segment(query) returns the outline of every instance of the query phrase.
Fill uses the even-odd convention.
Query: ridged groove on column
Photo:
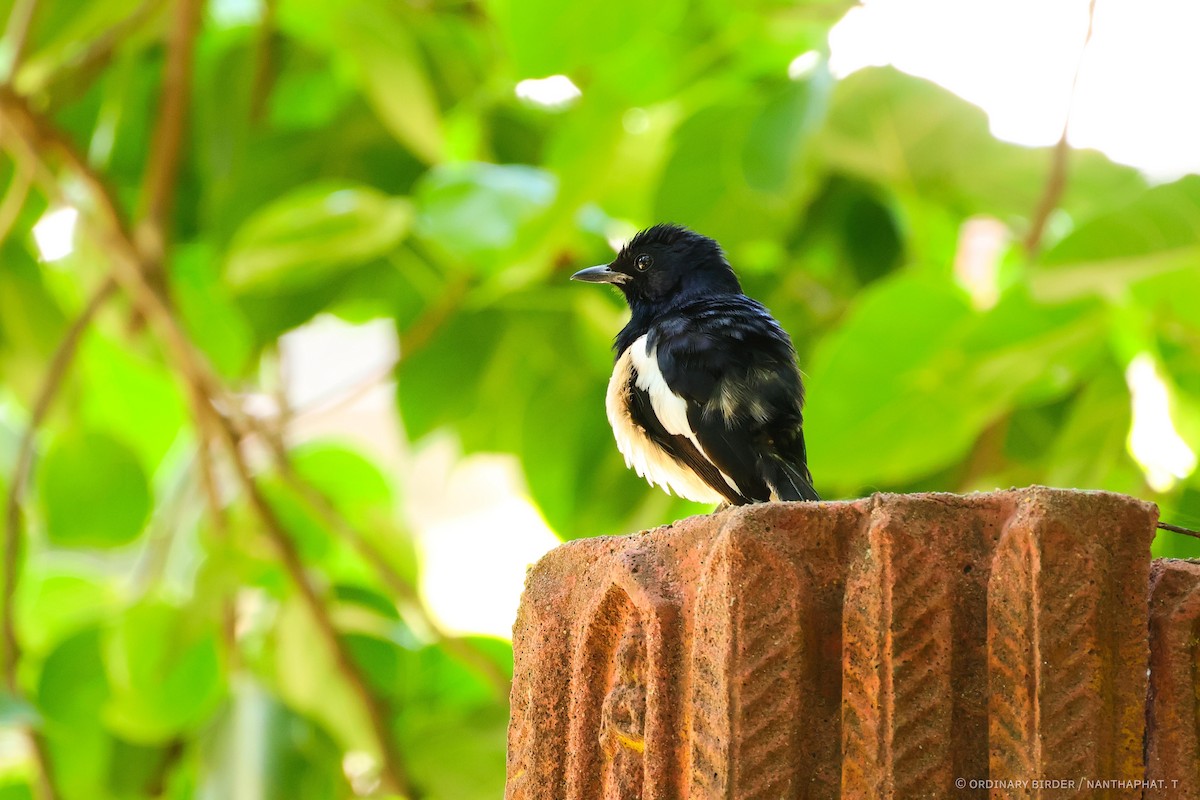
[[[1150,624],[1151,667],[1148,712],[1148,750],[1147,779],[1163,782],[1162,790],[1147,795],[1176,797],[1182,800],[1200,800],[1200,562],[1163,561],[1153,564],[1151,581]]]
[[[925,531],[910,527],[903,511],[877,506],[871,516],[862,559],[852,563],[847,585],[843,627],[843,791],[847,796],[904,797],[950,792],[954,776],[950,725],[953,709],[951,670],[953,585],[945,573],[941,559],[924,542]]]
[[[608,800],[642,800],[645,769],[646,671],[647,665],[645,631],[639,616],[634,612],[625,615],[609,681],[609,688],[601,707],[600,743],[604,754],[603,799]]]
[[[644,677],[640,675],[621,675],[621,655],[626,664],[635,668],[645,663],[644,627],[627,593],[615,584],[603,596],[592,612],[577,622],[584,628],[575,654],[570,684],[571,722],[569,738],[567,797],[571,800],[591,800],[642,796],[645,710]],[[631,750],[637,753],[637,794],[623,794],[611,783],[617,776],[612,769],[605,750],[611,756],[622,750]],[[637,731],[627,731],[623,742],[617,724],[637,725]],[[629,780],[631,767],[626,760],[623,777]],[[629,712],[630,720],[620,719]],[[640,698],[632,699],[640,691]]]
[[[992,731],[991,778],[1076,780],[1074,787],[1032,790],[1034,797],[1093,797],[1098,791],[1085,781],[1139,779],[1142,775],[1143,721],[1139,706],[1145,694],[1146,634],[1146,581],[1155,516],[1152,507],[1110,494],[1032,490],[1025,496],[1000,545],[991,576],[989,607]],[[1139,789],[1108,787],[1101,796],[1139,796]],[[1029,611],[1021,609],[1022,597],[1029,599]],[[1004,797],[1009,790],[999,789],[992,796]]]
[[[772,548],[752,536],[726,530],[716,541],[697,589],[691,669],[691,755],[689,796],[693,798],[727,798],[739,800],[780,800],[797,796],[799,789],[798,765],[794,757],[800,714],[801,635],[796,578],[789,564]]]
[[[865,505],[836,505],[831,509],[805,504],[784,508],[766,509],[741,523],[768,547],[778,548],[789,573],[779,581],[792,584],[790,595],[796,599],[800,636],[796,681],[788,684],[799,695],[794,748],[790,756],[796,766],[797,792],[789,796],[809,800],[833,800],[841,795],[842,633],[841,619],[845,593],[845,558],[852,539],[860,533],[862,516],[866,513]]]
[[[886,758],[884,729],[890,722],[890,690],[886,682],[886,636],[882,622],[890,615],[890,598],[885,598],[887,556],[871,536],[863,561],[848,575],[843,613],[842,724],[842,794],[847,797],[882,797],[890,790],[885,781]]]
[[[1021,781],[1037,776],[1039,763],[1037,691],[1040,659],[1034,597],[1034,576],[1039,568],[1030,528],[1031,521],[1024,515],[1010,521],[1001,538],[994,559],[988,588],[989,713],[990,777],[1002,781]],[[992,797],[1024,796],[1024,791],[1010,786],[992,789]]]

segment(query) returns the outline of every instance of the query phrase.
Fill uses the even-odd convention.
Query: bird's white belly
[[[607,391],[606,402],[607,415],[619,449],[629,467],[653,485],[660,486],[669,492],[697,502],[708,503],[721,503],[726,499],[709,486],[689,468],[681,464],[651,440],[642,428],[632,420],[629,405],[634,371],[632,354],[636,351],[644,357],[645,350],[644,341],[642,337],[618,357]],[[670,431],[670,421],[665,420]]]

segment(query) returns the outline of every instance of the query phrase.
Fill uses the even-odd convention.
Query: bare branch
[[[1158,528],[1170,531],[1176,533],[1189,536],[1200,539],[1200,532],[1179,526],[1159,521],[1157,525]]]
[[[184,133],[190,101],[195,40],[199,30],[204,0],[178,0],[168,40],[168,55],[165,67],[156,123],[144,176],[142,192],[142,218],[137,228],[137,241],[146,257],[161,261],[167,237],[163,227],[172,210]]]
[[[14,172],[12,180],[0,204],[0,245],[6,240],[18,218],[27,199],[33,176],[33,172],[27,161],[22,160],[14,162]]]
[[[414,585],[390,564],[385,555],[341,513],[326,494],[297,474],[279,439],[266,435],[265,439],[270,443],[275,463],[284,481],[321,518],[325,525],[351,544],[376,571],[396,596],[419,617],[421,623],[438,644],[483,675],[491,684],[500,698],[506,699],[511,689],[511,683],[508,677],[493,661],[462,638],[454,636],[445,631],[430,614]]]
[[[405,330],[400,333],[400,357],[405,360],[429,344],[445,322],[457,311],[470,290],[472,283],[465,277],[460,277],[449,286],[438,302],[424,312]]]
[[[262,492],[239,445],[239,436],[230,422],[218,413],[212,402],[221,400],[225,392],[145,275],[141,256],[123,223],[113,195],[60,132],[30,108],[23,98],[0,86],[0,119],[17,134],[15,138],[38,160],[52,154],[75,170],[94,203],[90,210],[100,227],[99,232],[112,259],[114,278],[139,311],[162,338],[174,369],[192,398],[199,434],[210,435],[223,445],[235,469],[236,476],[256,514],[334,658],[339,671],[360,700],[370,720],[383,760],[383,781],[390,790],[416,798],[399,753],[395,749],[385,709],[371,691],[339,635],[317,591],[309,579],[291,537]]]
[[[274,79],[276,54],[275,42],[278,0],[264,0],[262,15],[256,35],[254,55],[254,69],[251,87],[250,116],[251,122],[257,124],[264,115]]]
[[[1023,242],[1026,253],[1031,258],[1038,253],[1049,217],[1058,206],[1066,187],[1070,147],[1068,143],[1068,134],[1071,116],[1073,111],[1080,74],[1087,49],[1093,34],[1096,0],[1090,0],[1088,12],[1088,25],[1086,35],[1080,52],[1072,82],[1067,112],[1061,135],[1053,150],[1050,170],[1044,190],[1031,219],[1030,227]]]
[[[167,58],[164,70],[155,126],[143,176],[140,218],[134,227],[134,241],[140,253],[147,280],[157,294],[169,305],[170,295],[165,261],[170,233],[167,227],[175,196],[183,140],[190,100],[195,42],[200,26],[204,0],[176,0],[175,10],[167,40]],[[135,313],[134,327],[140,327],[141,317]]]

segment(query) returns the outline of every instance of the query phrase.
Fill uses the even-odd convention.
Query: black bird
[[[743,294],[738,280],[718,243],[679,225],[660,224],[636,234],[611,263],[575,272],[573,280],[613,284],[622,291],[632,312],[631,319],[615,338],[616,363],[607,392],[607,414],[619,448],[628,465],[652,484],[691,500],[738,505],[775,500],[819,500],[808,468],[802,426],[803,388],[791,339],[763,305]]]

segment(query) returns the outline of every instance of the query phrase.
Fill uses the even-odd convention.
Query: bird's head
[[[613,284],[620,289],[633,309],[643,306],[663,307],[695,297],[741,293],[741,287],[717,242],[681,226],[669,224],[659,224],[638,233],[626,244],[611,263],[584,269],[572,275],[572,280]]]

